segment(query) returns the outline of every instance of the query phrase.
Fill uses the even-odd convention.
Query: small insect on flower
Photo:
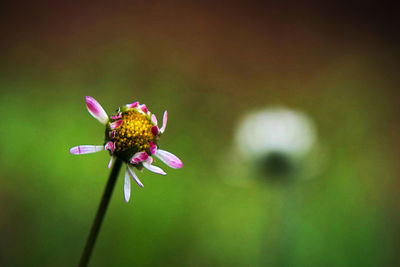
[[[125,202],[129,201],[131,192],[130,177],[132,177],[139,186],[143,188],[143,185],[135,173],[134,168],[141,170],[145,168],[151,171],[163,175],[167,174],[160,168],[153,165],[153,155],[170,167],[177,169],[182,167],[182,163],[180,159],[168,151],[162,150],[158,148],[158,140],[165,130],[167,122],[167,111],[164,111],[162,127],[158,129],[156,116],[150,112],[144,104],[140,105],[138,101],[119,108],[116,115],[109,117],[100,104],[92,97],[86,96],[86,105],[89,112],[92,116],[106,126],[105,133],[105,140],[104,145],[84,145],[76,146],[70,149],[70,154],[84,154],[93,153],[104,150],[108,150],[111,156],[108,166],[109,169],[116,157],[126,163],[127,167],[124,180],[124,190]]]

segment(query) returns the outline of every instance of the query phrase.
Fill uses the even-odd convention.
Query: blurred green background
[[[0,108],[2,121],[0,145],[0,266],[72,266],[77,265],[108,177],[108,153],[74,156],[67,153],[70,147],[81,144],[102,144],[104,129],[86,110],[84,96],[89,95],[97,99],[110,114],[120,105],[137,101],[146,104],[160,119],[165,108],[170,113],[167,130],[161,141],[161,147],[179,156],[185,165],[181,170],[173,170],[159,163],[169,175],[161,176],[144,171],[140,176],[145,188],[133,184],[131,202],[125,204],[123,196],[123,172],[119,178],[91,260],[91,266],[390,266],[400,264],[398,256],[400,227],[398,191],[400,138],[398,90],[399,79],[398,34],[393,28],[394,9],[357,1],[323,5],[313,2],[298,4],[268,4],[252,1],[245,4],[201,2],[118,1],[114,3],[79,4],[44,1],[32,3],[1,3]],[[251,178],[250,165],[237,160],[234,139],[237,124],[248,111],[280,104],[306,113],[316,124],[323,163],[315,177],[309,180],[306,173],[299,173],[294,183],[277,185]],[[245,186],[229,184],[229,178],[253,181]]]

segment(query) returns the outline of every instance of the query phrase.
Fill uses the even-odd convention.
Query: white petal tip
[[[129,201],[131,192],[131,187],[129,173],[129,169],[127,168],[126,172],[125,170],[124,183],[124,194],[125,202],[127,203]]]
[[[127,169],[129,173],[131,176],[139,186],[143,188],[144,186],[135,173],[133,169],[133,167],[128,164],[127,165]]]
[[[162,134],[165,130],[167,124],[168,114],[167,110],[166,110],[163,115],[163,123],[161,129],[160,127],[160,131]]]
[[[161,175],[166,175],[166,172],[160,168],[156,166],[150,164],[146,162],[143,162],[143,166],[150,171]]]
[[[112,165],[114,160],[114,156],[111,156],[110,160],[108,164],[108,168],[111,168]]]
[[[103,146],[85,145],[79,145],[81,146],[76,146],[71,148],[70,151],[71,154],[75,155],[86,154],[98,152],[104,150],[104,148]]]

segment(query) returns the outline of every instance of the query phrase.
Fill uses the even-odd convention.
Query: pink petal
[[[117,129],[123,122],[123,120],[120,120],[116,121],[110,124],[110,128],[113,130]]]
[[[151,121],[152,121],[154,125],[157,125],[157,119],[154,113],[153,115],[152,113],[151,117]]]
[[[153,126],[151,129],[152,134],[155,136],[158,134],[159,130],[157,126]]]
[[[113,153],[115,149],[115,145],[114,142],[110,141],[105,145],[105,149],[111,151],[109,152]]]
[[[160,131],[162,133],[164,132],[166,127],[167,123],[168,114],[166,110],[163,115],[163,123],[161,128]]]
[[[157,148],[156,144],[155,144],[152,140],[149,144],[151,154],[153,155],[156,154]]]
[[[107,114],[102,107],[96,100],[89,96],[86,96],[86,105],[89,112],[92,116],[103,124],[105,124],[107,123],[109,119]]]
[[[137,152],[132,158],[130,162],[133,164],[137,164],[141,162],[146,160],[148,158],[148,154],[145,152]]]
[[[134,108],[138,107],[139,103],[139,102],[136,101],[136,102],[130,104],[126,104],[126,107],[129,108]]]
[[[182,161],[177,157],[171,153],[170,152],[158,149],[155,155],[162,161],[170,167],[173,168],[177,169],[182,167],[183,165]]]
[[[122,113],[120,111],[120,114],[119,112],[117,116],[111,116],[111,119],[116,120],[121,118],[122,117]]]
[[[128,203],[129,199],[130,199],[131,189],[130,177],[129,176],[129,170],[127,166],[127,169],[125,173],[124,180],[124,195],[126,203]]]
[[[139,186],[143,188],[144,186],[136,175],[132,167],[127,164],[128,169],[127,167],[127,169],[132,177]]]
[[[145,162],[143,162],[143,166],[150,171],[158,174],[165,175],[167,174],[160,168],[156,166],[148,164]]]
[[[112,155],[108,164],[108,168],[111,168],[112,164],[114,161],[115,157],[113,156]]]
[[[146,114],[148,114],[149,111],[148,110],[145,104],[141,104],[143,105],[140,105],[140,109]]]
[[[79,145],[81,146],[76,146],[70,149],[70,153],[73,154],[77,155],[82,154],[86,154],[98,152],[104,150],[104,148],[103,146],[87,145]]]

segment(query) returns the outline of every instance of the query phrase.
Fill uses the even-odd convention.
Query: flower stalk
[[[96,241],[97,237],[107,209],[118,175],[122,165],[122,160],[116,158],[115,162],[111,172],[105,189],[94,221],[92,226],[90,232],[87,242],[81,257],[79,267],[83,267],[87,266]]]

